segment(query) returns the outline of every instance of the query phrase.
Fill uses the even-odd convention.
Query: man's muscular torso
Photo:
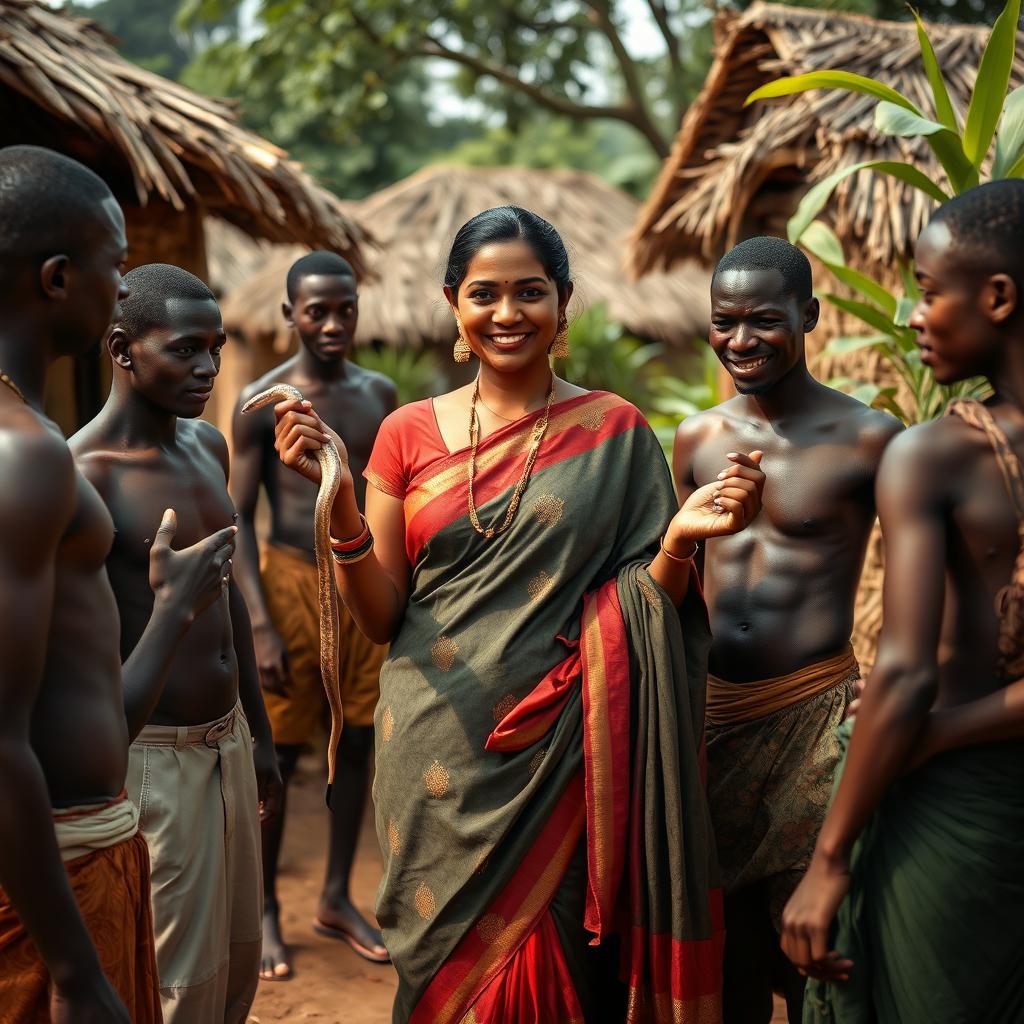
[[[178,519],[173,548],[184,548],[233,523],[234,509],[227,493],[227,450],[222,436],[210,425],[200,420],[178,419],[176,443],[171,449],[158,448],[124,451],[111,448],[100,435],[96,420],[73,438],[72,447],[79,464],[96,485],[112,515],[117,532],[106,564],[121,614],[121,656],[127,659],[147,626],[153,609],[154,596],[149,581],[149,551],[165,508],[174,508]],[[184,636],[172,662],[167,681],[150,722],[157,725],[192,725],[214,720],[230,712],[238,697],[238,673],[228,601],[224,596],[199,615]]]
[[[49,478],[44,486],[54,490],[53,501],[64,500],[57,492],[68,488],[70,518],[56,553],[52,610],[42,680],[32,713],[31,742],[43,770],[54,807],[106,801],[120,793],[127,767],[128,736],[122,699],[120,658],[117,651],[118,611],[104,565],[113,537],[112,520],[95,488],[75,468],[58,426],[20,407],[7,415],[13,443],[17,446],[23,438],[52,447],[53,467],[39,469]]]
[[[342,438],[347,449],[359,507],[363,508],[366,484],[362,474],[368,462],[380,423],[393,408],[393,386],[387,378],[349,363],[344,377],[331,381],[310,380],[302,374],[293,358],[247,387],[242,396],[243,401],[276,383],[291,383],[311,402],[324,422]],[[271,507],[270,540],[304,552],[313,560],[313,518],[317,487],[282,465],[274,448],[274,416],[272,406],[248,415],[259,418],[253,434],[259,434],[260,478],[266,490]]]
[[[883,449],[900,425],[896,420],[823,386],[807,409],[772,423],[748,411],[749,398],[739,397],[683,422],[678,432],[674,472],[681,497],[714,480],[728,452],[764,451],[762,464],[767,476],[761,513],[742,534],[709,542],[704,553],[704,581],[714,637],[709,666],[712,673],[733,682],[747,682],[784,675],[842,652],[851,636],[855,598],[867,542],[875,517],[874,482]]]

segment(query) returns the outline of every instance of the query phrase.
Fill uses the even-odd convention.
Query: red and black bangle
[[[334,560],[340,564],[352,564],[361,560],[367,556],[373,548],[374,541],[366,520],[364,516],[360,514],[360,519],[363,529],[356,537],[343,541],[330,537],[331,552]]]
[[[330,545],[333,552],[343,554],[347,553],[360,547],[365,543],[366,538],[370,535],[370,531],[366,519],[361,513],[359,516],[362,528],[359,534],[354,537],[347,540],[340,540],[331,536],[330,541]]]

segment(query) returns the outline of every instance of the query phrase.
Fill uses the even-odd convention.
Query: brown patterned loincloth
[[[840,748],[835,732],[856,692],[860,672],[851,650],[836,658],[806,668],[783,678],[738,686],[709,677],[709,706],[706,730],[709,802],[725,889],[728,894],[756,883],[766,883],[773,921],[778,926],[783,906],[808,866],[829,801]],[[771,713],[752,718],[749,700],[732,699],[733,714],[742,720],[722,721],[729,713],[722,710],[736,690],[764,694]],[[779,694],[789,683],[796,701],[778,709]],[[712,705],[718,705],[717,721],[712,721]]]

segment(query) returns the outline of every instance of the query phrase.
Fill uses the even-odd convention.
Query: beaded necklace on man
[[[471,401],[469,427],[471,446],[471,454],[468,473],[468,508],[470,521],[476,532],[489,539],[502,533],[510,526],[517,512],[522,495],[526,487],[549,423],[551,406],[554,398],[556,377],[552,374],[543,416],[533,428],[532,439],[523,473],[516,485],[501,525],[484,528],[480,523],[474,497],[474,483],[477,454],[480,437],[480,427],[476,409],[477,402],[481,400],[479,394],[479,375],[476,380]]]

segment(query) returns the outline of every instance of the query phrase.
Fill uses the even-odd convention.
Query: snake
[[[317,572],[321,675],[331,714],[331,730],[327,755],[328,781],[326,798],[329,805],[335,773],[337,750],[344,723],[338,668],[339,608],[331,550],[330,516],[335,496],[339,488],[342,469],[341,457],[333,440],[323,442],[315,454],[321,470],[321,478],[314,509],[314,548]],[[253,396],[241,408],[244,415],[269,405],[292,400],[303,401],[302,393],[292,385],[279,383]]]

